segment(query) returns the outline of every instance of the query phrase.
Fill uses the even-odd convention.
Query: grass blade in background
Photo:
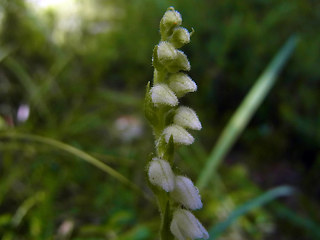
[[[27,213],[31,210],[31,208],[37,204],[38,203],[44,200],[45,196],[45,193],[43,192],[39,192],[29,197],[31,198],[26,199],[23,203],[17,210],[15,214],[12,218],[11,222],[14,227],[18,227]]]
[[[4,63],[7,68],[14,74],[15,74],[18,79],[23,87],[25,88],[27,92],[30,97],[30,100],[35,106],[42,115],[47,116],[48,120],[52,119],[48,116],[51,116],[45,102],[43,97],[39,95],[40,91],[38,85],[37,85],[29,74],[21,63],[17,60],[11,57],[8,57]]]
[[[73,59],[70,55],[60,56],[59,61],[54,62],[50,69],[46,77],[44,78],[43,83],[39,88],[40,94],[42,96],[47,94],[51,91],[49,90],[53,88],[55,89],[55,95],[65,100],[67,98],[66,97],[61,89],[59,81],[59,76],[65,71],[67,67]]]
[[[141,194],[148,200],[152,201],[152,199],[137,186],[128,179],[118,172],[101,161],[86,153],[74,147],[59,141],[53,139],[35,135],[30,134],[10,133],[0,133],[0,139],[21,140],[25,140],[37,142],[44,144],[46,144],[64,151],[69,153],[80,158],[85,161],[93,165],[103,171],[107,173],[111,176],[116,179],[120,182],[126,185],[135,191]]]
[[[215,239],[222,233],[233,223],[240,217],[246,214],[252,210],[258,207],[260,207],[280,197],[292,195],[294,193],[294,189],[292,187],[286,186],[281,186],[272,189],[255,198],[251,200],[250,200],[233,211],[225,221],[215,225],[215,226],[210,229],[209,233],[210,237],[209,239]]]
[[[227,125],[224,129],[217,142],[210,154],[197,182],[197,186],[201,189],[205,187],[218,166],[229,151],[248,123],[251,118],[266,96],[275,82],[277,76],[296,46],[298,40],[296,36],[292,36],[278,53],[256,82],[231,118]]]
[[[118,91],[104,88],[99,91],[98,92],[98,97],[99,97],[104,101],[113,102],[117,104],[127,105],[130,106],[134,107],[138,107],[140,108],[142,106],[143,102],[141,98],[125,93]]]
[[[12,50],[10,49],[0,48],[0,62],[1,62],[7,57],[11,54]]]
[[[299,215],[297,212],[279,203],[275,203],[271,206],[277,216],[285,220],[291,224],[294,227],[302,228],[304,230],[311,236],[315,239],[320,239],[320,224],[317,222],[313,221],[310,217],[304,216]]]

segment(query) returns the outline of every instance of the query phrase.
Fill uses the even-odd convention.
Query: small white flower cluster
[[[185,106],[178,107],[179,101],[178,99],[190,92],[196,92],[197,86],[193,80],[183,71],[190,71],[190,64],[186,56],[182,51],[177,49],[190,42],[190,33],[184,28],[180,27],[182,20],[180,13],[171,8],[169,8],[164,15],[160,23],[161,41],[155,48],[153,58],[153,64],[155,68],[155,73],[154,84],[149,93],[152,102],[156,109],[164,116],[170,116],[171,112],[173,114],[169,120],[161,121],[162,125],[158,125],[154,128],[160,129],[158,136],[156,135],[158,146],[162,138],[168,145],[173,139],[173,144],[178,145],[191,145],[194,141],[194,137],[185,129],[198,130],[202,128],[201,124],[194,110]],[[168,160],[163,153],[157,152],[158,156],[153,158],[149,165],[148,172],[149,182],[169,193],[170,201],[176,203],[172,215],[173,216],[170,227],[171,232],[178,240],[195,239],[203,238],[208,240],[209,236],[208,233],[199,221],[189,210],[194,210],[202,208],[202,204],[198,189],[194,185],[192,181],[188,178],[183,176],[175,175]]]
[[[163,159],[157,158],[153,158],[150,164],[148,172],[149,181],[153,184],[161,188],[165,191],[169,193],[171,199],[185,208],[185,209],[179,207],[174,210],[173,214],[173,218],[171,222],[170,229],[172,233],[178,240],[195,239],[201,238],[208,239],[209,237],[208,233],[199,221],[189,210],[196,210],[202,208],[202,203],[200,195],[198,190],[190,179],[184,176],[176,175],[173,172],[169,162]]]

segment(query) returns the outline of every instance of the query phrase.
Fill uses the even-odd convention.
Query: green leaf
[[[21,84],[26,90],[29,96],[31,102],[38,110],[44,117],[45,115],[48,121],[53,117],[49,117],[50,115],[49,109],[46,103],[45,99],[41,93],[40,89],[39,87],[31,76],[20,62],[12,57],[7,57],[5,62],[4,60],[4,62],[5,66],[15,75],[20,82]]]
[[[26,215],[31,209],[34,206],[45,199],[45,193],[43,192],[39,192],[29,197],[31,198],[26,199],[22,204],[17,210],[11,221],[11,222],[14,227],[18,227],[21,222]]]
[[[215,239],[220,235],[229,227],[240,217],[246,214],[252,210],[256,208],[261,207],[266,204],[280,197],[289,196],[293,194],[295,190],[291,187],[287,186],[281,186],[272,189],[253,199],[245,203],[233,211],[226,220],[222,222],[217,224],[209,230],[210,239]]]
[[[167,126],[173,123],[173,120],[176,113],[176,111],[175,111],[176,109],[172,109],[168,111],[165,116],[165,126]]]
[[[174,237],[173,236],[171,233],[170,229],[170,225],[172,217],[171,214],[169,201],[167,199],[165,209],[163,212],[160,234],[161,237],[159,238],[162,240],[173,240]]]
[[[216,144],[212,150],[200,175],[197,184],[200,189],[204,188],[214,174],[217,168],[238,138],[260,105],[267,95],[274,84],[277,76],[293,51],[298,41],[297,36],[292,36],[278,53],[256,82],[231,118],[221,134]]]
[[[10,224],[12,218],[11,214],[8,213],[0,215],[0,228],[4,228],[2,227],[9,225],[9,222]]]
[[[152,64],[154,68],[158,70],[158,71],[162,71],[164,70],[164,66],[159,62],[157,53],[158,49],[158,45],[156,45],[153,50]]]
[[[1,62],[11,54],[13,50],[11,49],[4,48],[0,48],[0,62]]]
[[[118,91],[110,89],[105,88],[97,90],[97,98],[101,99],[103,101],[108,101],[113,102],[116,104],[118,104],[130,106],[136,108],[140,108],[142,104],[142,99],[141,99],[130,94],[126,93],[122,91]]]
[[[167,144],[165,140],[164,135],[161,135],[157,144],[157,154],[158,156],[163,157],[164,156],[167,149]]]
[[[272,206],[278,216],[286,220],[297,227],[299,227],[305,230],[308,234],[309,235],[314,237],[314,239],[320,239],[320,224],[315,222],[310,218],[305,217],[301,216],[296,212],[285,206],[279,203],[276,203]]]
[[[165,153],[164,155],[164,159],[168,161],[171,165],[173,164],[174,156],[174,148],[175,150],[174,145],[173,137],[171,134],[168,144],[167,143]]]
[[[150,125],[151,125],[154,127],[158,125],[158,120],[156,112],[156,110],[152,101],[150,94],[150,82],[148,82],[146,89],[145,99],[144,104],[144,111],[146,119],[149,121]]]

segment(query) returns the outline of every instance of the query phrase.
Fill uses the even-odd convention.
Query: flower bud
[[[152,102],[155,104],[162,104],[171,106],[175,106],[178,105],[178,99],[172,90],[165,84],[157,84],[150,89],[150,90]]]
[[[166,161],[158,158],[154,158],[151,162],[149,167],[148,172],[149,181],[154,185],[156,185],[160,187],[167,192],[173,191],[174,187],[174,174],[169,163]]]
[[[195,111],[188,107],[182,106],[176,110],[176,113],[173,120],[174,123],[182,127],[191,129],[195,130],[199,130],[202,128],[201,123],[198,118],[195,112]]]
[[[195,92],[197,90],[197,86],[195,82],[186,74],[182,73],[177,73],[175,74],[171,74],[171,76],[169,78],[169,87],[175,92],[178,97],[182,97],[183,96],[187,93],[191,92]]]
[[[173,219],[170,226],[170,229],[172,233],[178,240],[195,239],[201,239],[199,238],[207,239],[209,238],[209,234],[196,217],[189,211],[182,209],[177,209],[173,214]]]
[[[169,36],[172,31],[173,28],[177,26],[180,26],[182,22],[182,18],[179,12],[174,10],[174,8],[170,7],[172,8],[168,8],[168,9],[165,13],[160,22],[160,31],[163,38],[165,38]]]
[[[180,50],[176,50],[176,53],[177,55],[175,59],[171,61],[168,61],[165,65],[166,69],[171,73],[175,73],[179,71],[188,71],[192,68],[191,67],[186,55],[181,51]]]
[[[176,176],[175,179],[175,185],[174,189],[171,193],[171,197],[176,201],[180,203],[186,207],[187,208],[193,210],[202,208],[202,204],[198,189],[194,186],[193,182],[188,178],[183,176]]]
[[[158,46],[157,52],[158,60],[163,64],[165,64],[171,61],[172,61],[177,58],[178,54],[177,55],[177,51],[174,46],[170,43],[166,41],[161,41]]]
[[[190,42],[190,34],[187,29],[186,29],[182,27],[179,27],[174,29],[172,37],[170,41],[176,48],[180,48],[186,44]]]
[[[174,143],[186,145],[188,145],[192,144],[194,140],[193,136],[188,133],[185,129],[178,125],[174,124],[172,124],[164,129],[163,133],[166,141],[168,143],[171,136],[172,134]]]

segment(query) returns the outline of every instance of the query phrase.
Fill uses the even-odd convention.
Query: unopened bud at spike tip
[[[174,10],[173,6],[172,8],[171,6],[165,13],[160,22],[160,32],[163,38],[165,38],[169,36],[172,31],[173,28],[181,25],[182,23],[182,18],[179,12]]]
[[[185,129],[178,125],[174,124],[171,125],[165,128],[163,132],[165,140],[168,143],[171,136],[172,135],[174,143],[179,144],[185,145],[189,145],[193,143],[194,141],[194,139],[192,135],[188,133]]]
[[[198,118],[195,112],[195,111],[188,107],[182,106],[176,110],[176,113],[173,120],[174,123],[182,127],[191,129],[195,130],[199,130],[202,128],[201,123]]]
[[[153,159],[150,164],[148,171],[148,176],[151,183],[160,187],[167,192],[173,191],[174,187],[174,174],[169,163],[167,161],[157,158],[153,158]]]
[[[202,204],[198,189],[194,186],[193,182],[188,178],[183,176],[176,176],[175,179],[175,186],[174,190],[170,194],[172,198],[176,201],[180,203],[184,206],[189,209],[194,210],[202,208]]]
[[[209,234],[199,221],[190,211],[182,209],[177,209],[179,210],[174,211],[173,216],[172,223],[171,221],[170,229],[172,233],[178,240],[195,239],[201,239],[199,238],[207,239],[209,238]]]

